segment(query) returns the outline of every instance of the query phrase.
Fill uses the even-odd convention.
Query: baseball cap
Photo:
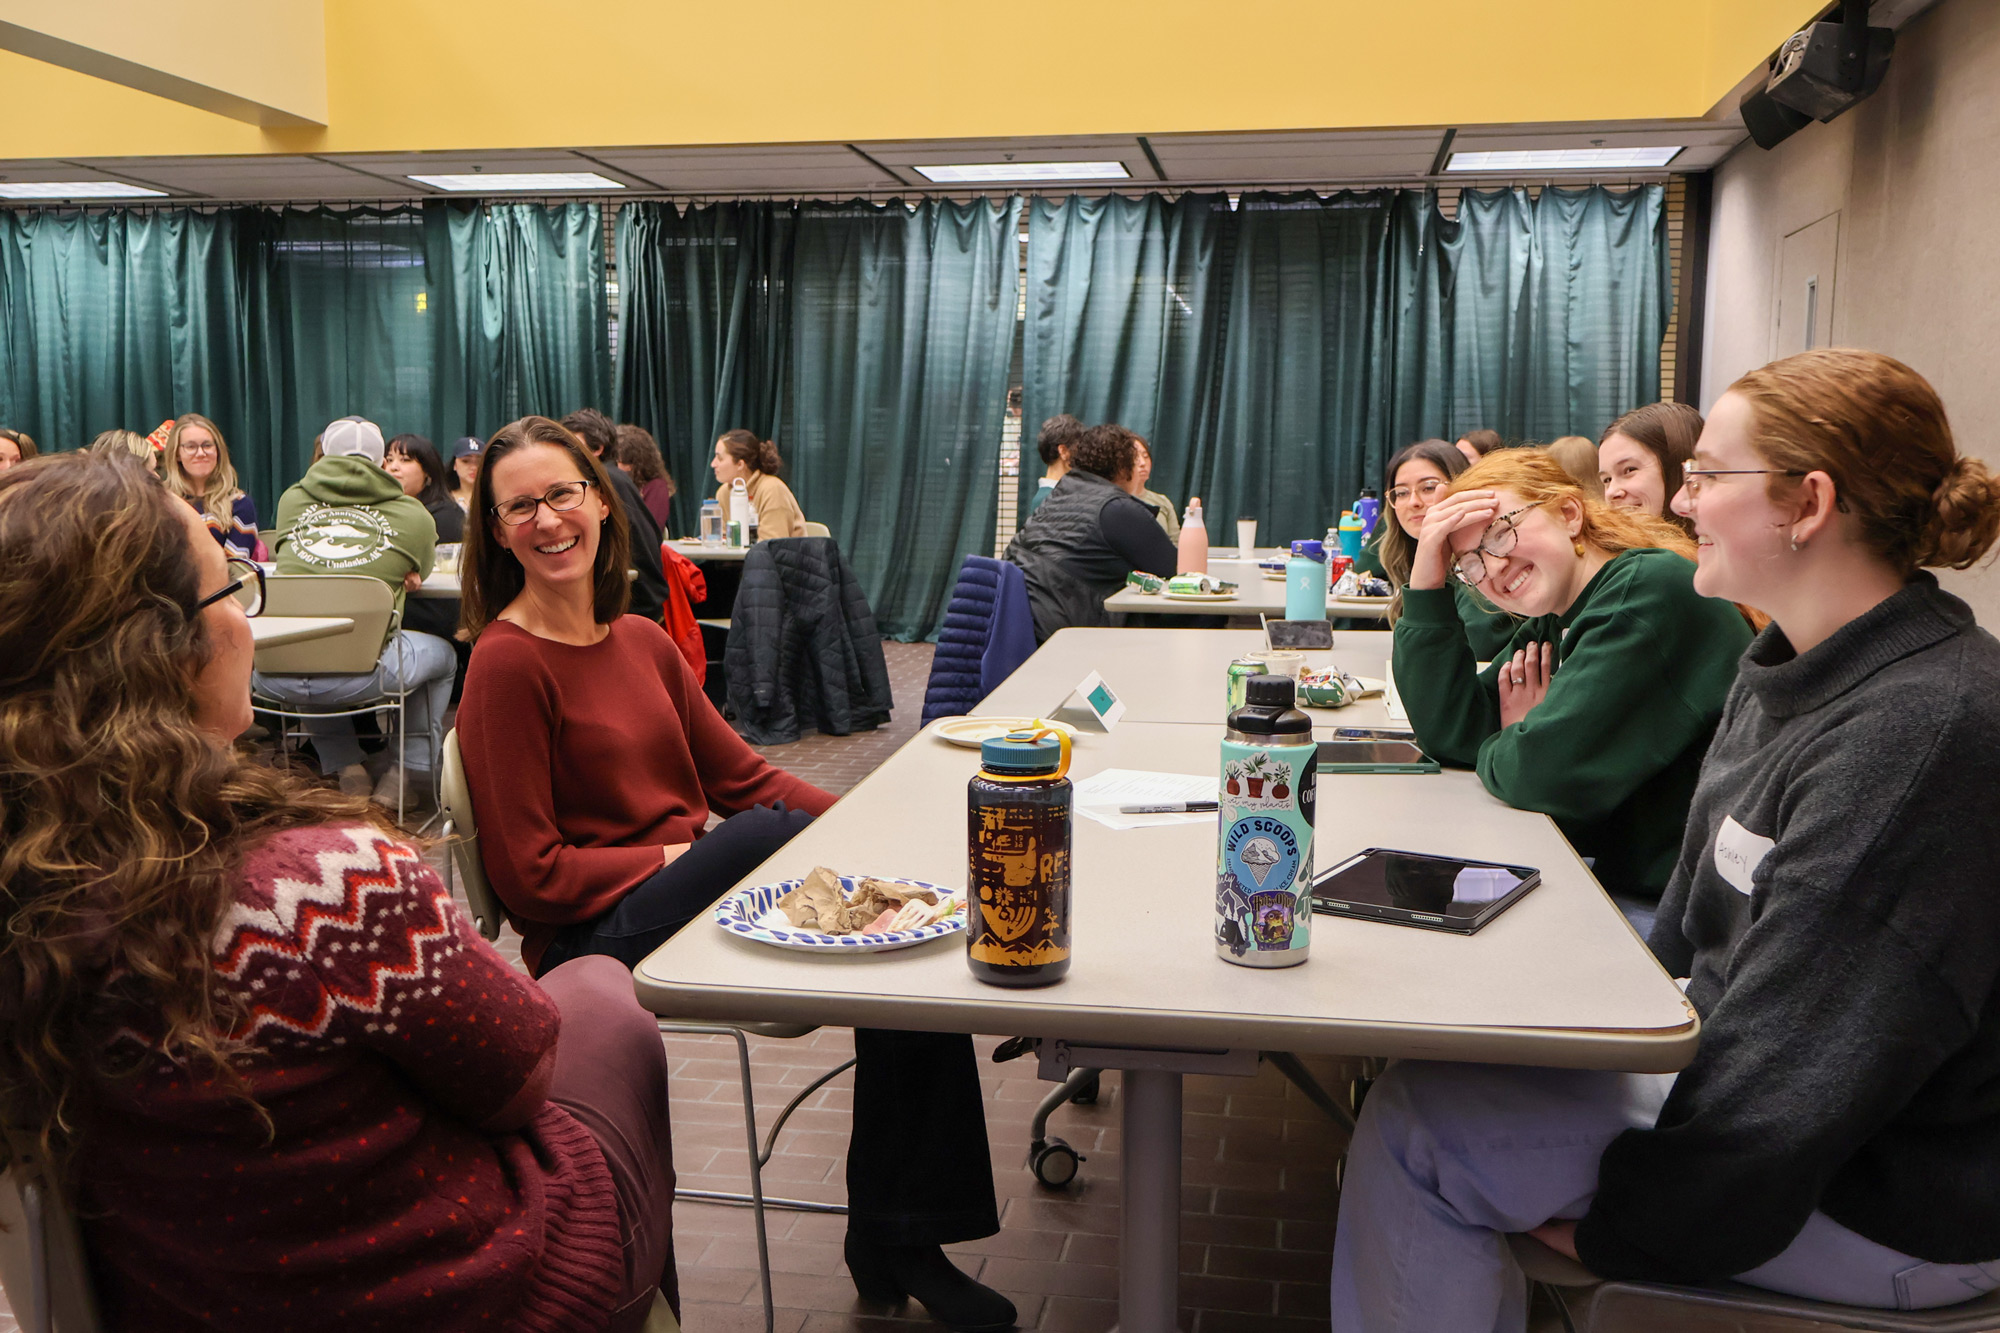
[[[321,435],[321,453],[326,457],[358,455],[379,466],[383,463],[385,452],[384,438],[379,427],[374,423],[358,417],[350,416],[330,422]]]
[[[468,457],[477,457],[483,454],[485,447],[485,442],[476,437],[467,436],[457,439],[452,447],[451,456],[452,461]]]

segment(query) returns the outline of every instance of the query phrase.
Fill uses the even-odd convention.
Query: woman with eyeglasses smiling
[[[1412,562],[1425,517],[1432,505],[1444,499],[1451,481],[1470,466],[1462,452],[1443,439],[1429,439],[1406,446],[1391,457],[1385,471],[1388,509],[1375,534],[1363,547],[1355,567],[1385,577],[1398,592],[1389,607],[1388,621],[1392,627],[1401,619],[1403,608],[1401,592],[1408,582]],[[1511,638],[1518,622],[1484,604],[1463,584],[1453,584],[1452,592],[1473,650],[1482,659],[1489,658]]]
[[[1458,477],[1426,516],[1393,642],[1393,674],[1421,745],[1441,762],[1475,768],[1489,792],[1510,805],[1551,815],[1581,855],[1594,858],[1596,876],[1643,928],[1671,873],[1700,763],[1750,633],[1742,616],[1727,603],[1704,598],[1695,591],[1692,543],[1664,521],[1590,500],[1556,460],[1535,449],[1491,454]],[[1461,582],[1522,623],[1482,673],[1446,582]]]
[[[1333,1328],[1345,1331],[1522,1328],[1526,1300],[1504,1233],[1526,1232],[1606,1278],[1682,1283],[1724,1280],[1852,1306],[1907,1310],[1957,1305],[2000,1286],[2000,1115],[1991,1092],[2000,1057],[2000,868],[2000,646],[1925,567],[1968,568],[2000,539],[2000,478],[1957,450],[1940,398],[1913,369],[1875,352],[1823,348],[1774,363],[1740,378],[1711,410],[1676,502],[1699,541],[1698,591],[1758,607],[1773,618],[1745,655],[1694,795],[1681,855],[1648,944],[1702,1018],[1700,1050],[1673,1076],[1399,1063],[1371,1090],[1348,1159],[1334,1259]]]
[[[570,960],[605,954],[629,969],[697,917],[833,803],[834,796],[767,763],[738,736],[710,703],[661,624],[626,612],[628,528],[603,465],[568,428],[529,416],[493,437],[476,478],[462,577],[462,624],[475,643],[457,724],[487,875],[523,940],[522,958],[536,976]],[[846,1261],[859,1289],[877,1300],[914,1295],[938,1318],[958,1329],[1005,1329],[1016,1319],[1012,1303],[955,1268],[940,1246],[997,1232],[998,1212],[985,1139],[983,1104],[971,1040],[967,1035],[857,1030]],[[912,1156],[882,1124],[951,1125],[953,1151]]]

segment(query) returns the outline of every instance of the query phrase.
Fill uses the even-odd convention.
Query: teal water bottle
[[[1293,966],[1307,961],[1310,941],[1317,755],[1309,717],[1294,707],[1294,682],[1282,675],[1251,676],[1245,683],[1246,704],[1230,714],[1221,750],[1215,939],[1218,957],[1241,966],[1268,968]]]
[[[1301,540],[1292,542],[1291,554],[1286,564],[1285,619],[1289,621],[1317,621],[1327,619],[1328,573],[1323,543],[1315,540]]]
[[[1358,558],[1366,529],[1359,515],[1352,511],[1343,511],[1338,526],[1339,541],[1341,548],[1341,553],[1351,559]]]

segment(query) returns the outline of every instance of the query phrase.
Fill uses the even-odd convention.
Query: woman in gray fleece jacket
[[[1746,654],[1701,774],[1679,860],[1648,942],[1702,1016],[1700,1051],[1678,1076],[1398,1063],[1371,1091],[1348,1158],[1334,1257],[1332,1315],[1335,1330],[1521,1329],[1526,1292],[1503,1235],[1526,1230],[1605,1277],[1689,1283],[1723,1278],[1848,1305],[1912,1309],[1954,1304],[2000,1286],[2000,857],[2000,645],[1922,567],[1970,567],[2000,536],[2000,479],[1957,451],[1938,396],[1914,370],[1877,353],[1824,348],[1746,374],[1714,407],[1674,507],[1696,525],[1699,593],[1760,608],[1774,619]]]

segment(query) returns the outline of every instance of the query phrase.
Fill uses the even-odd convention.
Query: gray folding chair
[[[1513,1255],[1531,1282],[1540,1286],[1554,1299],[1566,1329],[1573,1333],[1810,1333],[1831,1329],[1867,1330],[1873,1333],[1989,1333],[2000,1328],[2000,1291],[1961,1304],[1922,1311],[1881,1310],[1819,1302],[1728,1282],[1690,1286],[1628,1281],[1606,1281],[1524,1233],[1507,1236]]]
[[[793,1112],[824,1085],[854,1066],[852,1058],[823,1074],[800,1091],[783,1107],[760,1145],[747,1037],[752,1036],[792,1039],[817,1031],[816,1025],[751,1022],[700,1022],[661,1018],[658,1024],[661,1033],[724,1036],[733,1040],[737,1049],[751,1192],[747,1193],[676,1189],[676,1199],[749,1207],[753,1211],[767,1333],[775,1328],[775,1306],[772,1291],[766,1219],[766,1209],[839,1214],[848,1212],[844,1205],[765,1196],[761,1172],[773,1156],[776,1140]],[[445,738],[440,775],[443,835],[450,852],[445,861],[448,887],[455,867],[475,924],[487,940],[497,939],[505,916],[484,872],[479,846],[477,825],[455,728]]]
[[[6,1137],[12,1159],[0,1188],[0,1278],[22,1333],[99,1333],[102,1328],[79,1227],[63,1195],[43,1169],[36,1142],[31,1136],[11,1133]]]
[[[257,671],[271,676],[368,675],[376,671],[384,643],[396,622],[394,596],[386,583],[369,575],[268,575],[263,613],[270,616],[343,617],[353,620],[353,627],[342,633],[302,642],[258,649],[253,662]],[[341,708],[303,708],[259,693],[252,687],[255,710],[295,722],[317,717],[354,717],[383,712],[395,713],[399,766],[407,757],[407,701],[411,690],[384,692]],[[289,753],[291,741],[300,733],[289,725],[281,730],[281,746]],[[398,787],[397,821],[403,821],[405,787]]]

